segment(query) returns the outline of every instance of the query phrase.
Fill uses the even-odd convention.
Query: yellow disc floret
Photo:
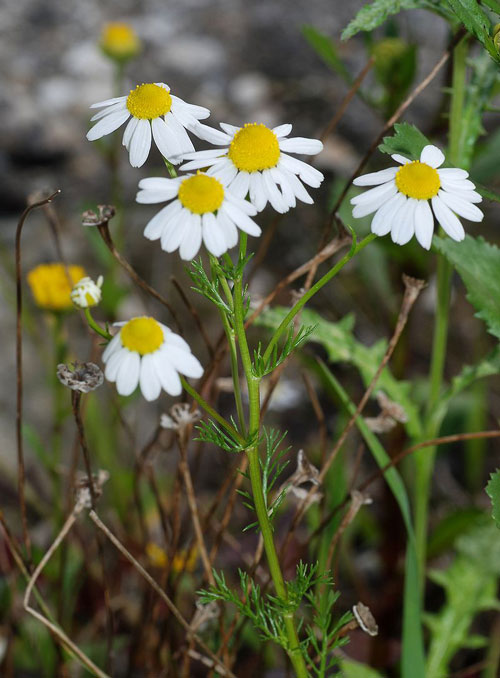
[[[27,280],[32,292],[36,304],[42,308],[47,310],[60,311],[72,308],[71,292],[73,287],[80,279],[84,278],[86,274],[82,266],[65,266],[61,263],[52,263],[50,264],[41,264],[30,271],[27,276]]]
[[[163,331],[159,323],[154,319],[150,317],[138,317],[131,320],[123,326],[120,333],[122,345],[131,351],[137,352],[141,355],[155,352],[164,343],[164,336]]]
[[[274,167],[277,165],[280,155],[280,150],[278,140],[274,132],[262,124],[253,123],[246,125],[236,133],[230,145],[228,156],[239,170],[249,172],[260,171]]]
[[[183,206],[195,214],[201,214],[218,211],[224,199],[224,189],[222,184],[216,179],[203,173],[199,172],[196,175],[183,180],[179,188],[178,197]]]
[[[172,103],[172,99],[169,92],[163,87],[152,83],[148,84],[137,85],[136,90],[131,90],[126,103],[128,109],[135,118],[144,119],[153,119],[164,115],[170,111]]]
[[[129,24],[121,22],[114,22],[106,25],[102,32],[100,40],[100,46],[104,53],[111,58],[120,61],[127,60],[138,54],[140,47],[140,41],[133,29]]]
[[[441,185],[438,171],[425,163],[419,161],[415,161],[402,166],[398,171],[395,178],[396,185],[399,191],[408,197],[420,200],[427,200],[437,195]]]

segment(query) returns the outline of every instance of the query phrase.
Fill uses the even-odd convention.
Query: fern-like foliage
[[[280,365],[297,349],[303,344],[315,329],[316,326],[301,326],[296,334],[294,334],[294,326],[289,328],[285,342],[281,350],[279,350],[277,344],[274,347],[270,357],[264,360],[260,341],[258,347],[254,352],[254,357],[252,371],[256,377],[260,378],[274,371]]]

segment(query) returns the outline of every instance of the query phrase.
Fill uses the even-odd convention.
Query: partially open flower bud
[[[101,289],[104,277],[100,276],[95,283],[90,277],[85,277],[79,280],[74,286],[71,292],[71,299],[76,307],[82,309],[97,305],[101,301],[102,295]]]
[[[141,48],[141,43],[132,26],[126,23],[118,22],[106,24],[102,32],[100,40],[100,46],[105,55],[114,60],[119,62],[128,61],[139,53]]]

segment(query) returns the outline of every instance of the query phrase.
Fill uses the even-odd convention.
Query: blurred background
[[[157,208],[134,203],[138,180],[165,173],[156,147],[142,169],[131,169],[124,149],[113,156],[116,133],[94,144],[86,140],[92,103],[125,94],[139,83],[163,81],[182,99],[211,109],[209,124],[259,122],[271,125],[293,122],[293,135],[320,138],[355,79],[372,56],[375,64],[314,163],[326,176],[312,207],[301,205],[283,217],[250,287],[255,300],[269,292],[281,278],[315,254],[330,206],[389,116],[413,86],[427,74],[445,50],[450,37],[447,23],[424,11],[406,12],[369,36],[362,34],[342,43],[339,35],[364,1],[210,0],[76,1],[6,0],[0,6],[0,118],[0,317],[3,352],[0,367],[0,497],[9,523],[18,531],[15,440],[15,290],[13,245],[17,221],[29,195],[61,188],[48,219],[42,210],[30,216],[23,233],[23,271],[59,258],[49,219],[55,220],[66,260],[83,266],[95,280],[110,264],[95,232],[81,226],[81,212],[119,198],[123,212],[110,225],[122,250],[139,274],[169,298],[183,316],[185,334],[202,363],[208,360],[206,349],[169,279],[174,275],[200,313],[212,341],[221,332],[212,309],[189,289],[191,284],[178,257],[166,254],[142,236],[142,230]],[[395,375],[414,380],[417,401],[422,377],[427,375],[434,313],[434,259],[415,243],[399,249],[385,238],[376,240],[335,283],[322,291],[312,304],[325,319],[335,321],[354,311],[356,337],[367,346],[391,335],[402,294],[402,272],[428,280],[392,362]],[[374,505],[342,555],[339,578],[342,611],[363,595],[380,623],[382,639],[375,642],[356,630],[346,652],[394,676],[399,647],[404,531],[396,507],[382,482],[373,488]],[[42,464],[53,437],[52,398],[46,394],[52,382],[51,325],[34,304],[25,285],[26,321],[24,370],[25,382],[26,454],[33,542],[46,543],[51,531],[37,505],[50,506],[53,486]],[[457,510],[472,515],[489,507],[483,488],[499,457],[496,441],[446,449],[438,457],[432,520],[434,526]],[[318,425],[300,369],[289,368],[285,373],[270,403],[269,422],[289,431],[289,443],[314,457],[318,449]],[[101,465],[127,475],[171,400],[165,396],[158,404],[148,405],[136,398],[126,405],[127,433],[122,434],[120,447],[108,448],[97,430],[90,435]],[[446,374],[451,377],[465,364],[485,355],[495,343],[475,317],[458,278],[455,283]],[[500,415],[500,382],[496,377],[457,400],[442,433],[494,427]],[[403,116],[444,149],[446,145],[449,69],[445,67]],[[102,320],[119,320],[145,312],[159,315],[159,306],[136,290],[119,270],[107,282],[110,302],[95,313]],[[105,24],[118,21],[132,25],[142,47],[120,74],[98,45]],[[486,135],[473,162],[471,175],[483,184],[500,188],[498,114],[491,112],[485,118]],[[198,463],[197,497],[202,503],[216,492],[229,461],[222,451],[210,450]],[[65,321],[67,357],[100,360],[76,313]],[[484,224],[467,224],[468,231],[498,244],[498,210],[486,204]],[[129,477],[115,487],[112,475],[108,510],[126,516]],[[351,367],[340,365],[337,374],[356,403],[364,392],[361,380]],[[318,389],[330,439],[346,420]],[[67,415],[56,433],[63,441],[62,468],[69,463],[73,424]],[[237,503],[233,533],[249,553],[256,546],[252,535],[241,536],[238,525],[245,522],[245,508]],[[457,533],[456,526],[435,545],[435,555],[444,558]],[[400,450],[406,438],[400,426],[385,439],[389,451]],[[361,235],[368,232],[370,220],[353,221],[346,201],[341,214]],[[231,396],[220,381],[212,394],[230,415]],[[242,562],[227,548],[216,565],[233,570]],[[263,230],[274,228],[275,215],[268,209],[258,217]],[[14,676],[51,675],[25,663]],[[238,676],[251,676],[257,665],[243,656]],[[370,171],[386,166],[387,156],[373,154]],[[115,406],[114,385],[105,384],[98,397],[110,399]],[[129,665],[115,675],[153,676]],[[172,473],[176,461],[166,456],[160,463],[161,472]],[[305,555],[299,542],[292,544],[290,563]],[[351,468],[357,443],[353,441],[346,453],[346,468]],[[7,622],[0,629],[0,637],[9,638],[14,632]],[[290,305],[290,290],[285,290],[275,302]],[[89,592],[89,609],[98,606],[96,591]],[[362,466],[362,476],[375,470],[368,459]],[[431,606],[439,607],[441,594],[432,591]],[[377,405],[371,402],[366,414],[377,415]],[[223,364],[219,376],[229,377],[229,366]],[[308,351],[324,357],[323,349],[315,347]],[[85,615],[85,600],[80,600],[78,610]],[[269,678],[286,674],[268,671]]]

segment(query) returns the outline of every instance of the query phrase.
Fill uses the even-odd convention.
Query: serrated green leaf
[[[491,34],[491,23],[487,15],[482,9],[476,0],[446,0],[458,18],[469,32],[475,36],[483,45],[487,50],[492,58],[497,62],[500,62],[500,56],[494,44]]]
[[[500,471],[498,468],[495,472],[490,475],[490,479],[485,489],[486,493],[490,498],[492,505],[492,516],[496,524],[500,529]]]
[[[306,308],[302,313],[303,322],[315,327],[308,337],[307,342],[317,342],[323,345],[327,352],[330,361],[347,363],[356,367],[359,371],[366,386],[371,381],[384,355],[387,345],[386,340],[380,340],[370,347],[365,346],[354,337],[353,332],[354,319],[352,315],[347,316],[335,323],[327,321],[314,311]],[[396,380],[387,367],[379,377],[376,390],[383,390],[390,399],[400,404],[404,409],[408,417],[408,421],[405,426],[412,437],[418,438],[421,433],[421,428],[418,410],[410,397],[411,385],[407,382]],[[282,307],[274,307],[263,312],[256,323],[276,330],[289,310]]]
[[[412,160],[418,160],[424,147],[430,143],[426,136],[419,131],[415,126],[408,123],[396,123],[394,126],[395,134],[392,136],[384,137],[383,142],[378,147],[380,151],[391,155],[396,153],[401,154]]]
[[[353,79],[339,56],[335,45],[331,38],[322,33],[314,27],[310,25],[304,25],[302,28],[302,33],[309,44],[326,65],[341,76],[348,84],[352,84]]]
[[[355,17],[344,30],[342,34],[342,40],[347,40],[356,34],[361,31],[371,31],[383,23],[389,16],[397,14],[402,10],[421,7],[424,4],[419,0],[376,0],[360,9]]]
[[[477,311],[476,316],[485,322],[489,332],[500,339],[500,250],[480,237],[476,238],[467,235],[464,241],[459,243],[449,238],[434,237],[433,244],[436,250],[445,256],[456,269],[461,277],[467,290],[467,298]]]

